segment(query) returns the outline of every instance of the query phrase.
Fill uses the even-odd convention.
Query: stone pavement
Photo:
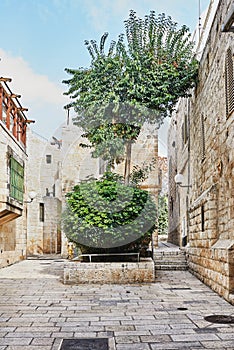
[[[56,260],[27,260],[0,270],[0,350],[59,350],[62,339],[104,337],[110,338],[110,350],[135,350],[214,349],[225,349],[234,350],[234,324],[214,324],[205,320],[204,316],[215,315],[234,315],[234,307],[221,298],[198,280],[187,271],[158,271],[156,280],[154,284],[128,285],[62,285],[61,278],[64,261],[59,259]]]

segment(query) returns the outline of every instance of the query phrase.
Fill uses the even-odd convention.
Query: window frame
[[[24,174],[25,174],[24,170],[24,166],[19,163],[12,155],[10,158],[10,183],[9,196],[14,199],[21,203],[23,203],[24,193]]]
[[[226,117],[229,118],[229,117],[234,111],[234,55],[230,46],[227,50],[226,54],[225,63],[225,82],[226,102]]]

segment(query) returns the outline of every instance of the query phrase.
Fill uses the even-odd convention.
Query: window
[[[184,121],[182,125],[182,136],[183,144],[186,144],[188,140],[188,117],[186,114],[184,117]]]
[[[51,164],[52,162],[52,156],[50,155],[46,155],[46,162],[47,164]]]
[[[40,222],[44,222],[44,213],[45,215],[44,210],[44,203],[39,203],[39,218]]]
[[[53,197],[55,197],[56,193],[56,188],[55,183],[52,188],[53,193]]]
[[[206,159],[205,158],[205,125],[204,116],[205,115],[201,114],[201,133],[200,137],[201,137],[200,141],[201,151],[202,160]]]
[[[226,57],[225,68],[225,78],[226,98],[226,114],[228,118],[230,115],[234,110],[234,60],[232,52],[230,48],[227,51]]]
[[[204,232],[205,230],[205,216],[204,205],[202,205],[201,208],[201,231]]]
[[[10,159],[10,197],[11,197],[17,200],[22,203],[23,203],[24,188],[24,167],[12,157]]]

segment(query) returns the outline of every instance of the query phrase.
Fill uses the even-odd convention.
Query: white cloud
[[[19,93],[23,95],[26,100],[30,101],[41,100],[45,102],[55,104],[64,103],[65,99],[62,95],[63,91],[60,86],[49,80],[47,76],[35,73],[26,61],[24,61],[22,57],[14,57],[10,54],[1,49],[0,50],[0,56],[1,60],[0,63],[1,75],[4,76],[4,75],[12,78],[12,82],[9,84],[10,88],[13,88],[15,93]]]
[[[22,57],[15,57],[1,49],[0,50],[0,76],[12,78],[12,82],[8,83],[8,85],[12,92],[22,96],[19,100],[23,107],[30,109],[27,115],[29,119],[36,119],[36,124],[32,127],[41,134],[48,136],[50,136],[58,125],[64,121],[65,113],[63,107],[68,101],[67,97],[64,96],[62,86],[49,80],[47,76],[37,74]]]
[[[152,0],[144,0],[146,1],[138,0],[86,0],[82,5],[86,10],[86,12],[90,19],[91,23],[95,28],[96,30],[101,31],[107,30],[113,24],[108,20],[111,18],[117,17],[120,22],[128,18],[129,12],[132,8],[136,12],[137,16],[143,18],[152,10],[155,10],[156,14],[165,13],[179,23],[193,26],[194,21],[198,20],[198,4],[195,0],[191,1],[185,0],[162,0],[158,1]],[[204,0],[203,8],[204,6],[210,0]]]

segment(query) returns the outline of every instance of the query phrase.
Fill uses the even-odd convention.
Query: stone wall
[[[142,261],[137,263],[131,262],[117,262],[107,263],[109,262],[101,263],[102,262],[96,263],[92,262],[90,263],[74,262],[70,262],[65,265],[64,270],[64,284],[116,284],[153,283],[155,280],[155,272],[154,263],[152,259],[141,259]]]
[[[226,78],[226,63],[227,51],[231,50],[233,56],[234,48],[233,33],[222,33],[222,25],[232,4],[231,0],[225,1],[221,0],[218,5],[216,14],[214,18],[200,62],[199,75],[199,82],[190,99],[180,102],[175,116],[176,126],[171,125],[171,134],[175,133],[176,147],[176,152],[169,148],[169,156],[173,165],[171,171],[182,173],[187,184],[191,184],[192,187],[187,189],[177,188],[176,193],[179,208],[175,221],[180,222],[177,241],[181,242],[182,232],[182,218],[187,215],[189,222],[187,236],[188,244],[186,248],[190,270],[199,278],[221,295],[232,302],[234,291],[233,287],[234,273],[233,269],[234,223],[234,198],[233,194],[234,182],[233,170],[234,160],[234,112],[227,114],[226,109],[227,94],[225,76]],[[184,125],[186,119],[188,124],[188,146],[180,147],[184,142]],[[172,242],[177,242],[174,233],[172,220],[170,236]]]
[[[24,204],[10,197],[10,157],[12,156],[22,165],[26,167],[27,158],[24,147],[17,141],[1,121],[0,122],[0,267],[3,267],[18,261],[26,256],[26,208]]]
[[[27,169],[27,180],[28,192],[33,190],[38,194],[32,203],[28,203],[27,208],[27,252],[28,256],[46,253],[59,253],[61,250],[61,169],[61,148],[59,143],[57,143],[53,140],[47,140],[29,130],[28,135],[28,155],[29,159]]]
[[[177,119],[175,114],[171,120],[170,127],[168,131],[168,217],[169,215],[168,222],[168,242],[172,243],[176,245],[180,245],[180,209],[179,196],[174,179],[174,178],[177,173],[177,131]]]

